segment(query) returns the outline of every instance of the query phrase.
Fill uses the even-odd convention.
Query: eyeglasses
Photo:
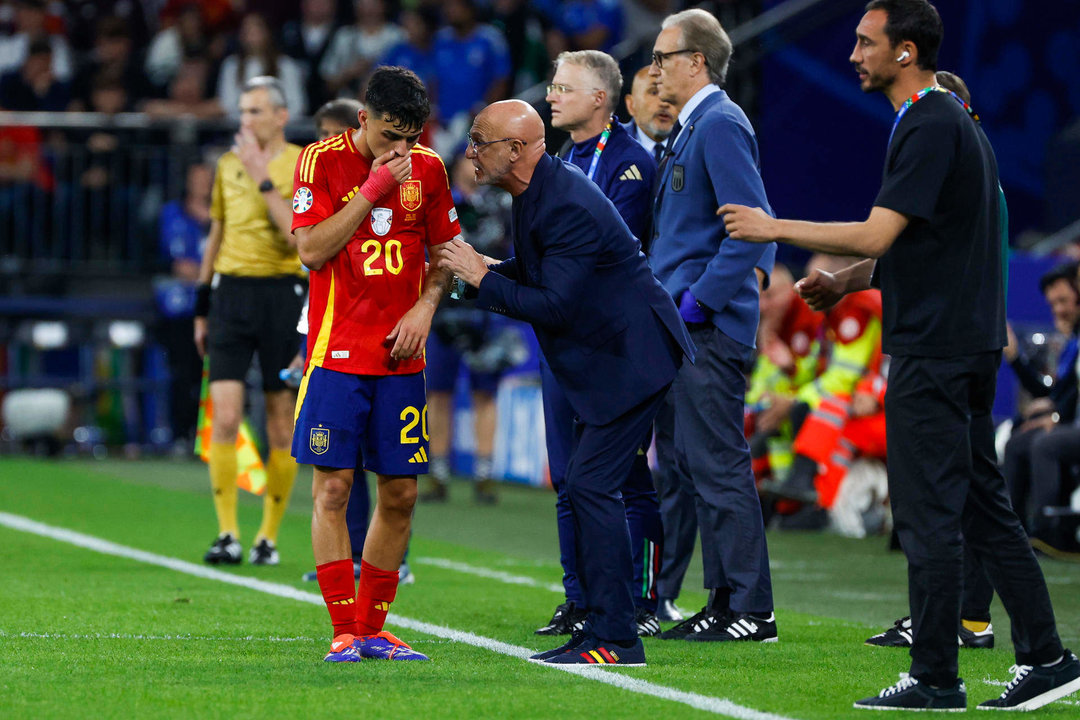
[[[666,52],[653,51],[652,55],[652,62],[656,65],[658,69],[662,69],[664,60],[668,57],[680,54],[688,53],[693,54],[699,52],[699,51],[692,49],[687,48]]]
[[[578,91],[578,89],[562,84],[551,83],[547,87],[547,93],[549,94],[562,95]],[[597,92],[601,90],[598,88],[585,88],[584,91]]]
[[[470,133],[466,133],[466,150],[470,149],[477,153],[482,148],[489,145],[502,142],[516,140],[524,145],[528,145],[527,141],[509,137],[490,141],[478,141]]]

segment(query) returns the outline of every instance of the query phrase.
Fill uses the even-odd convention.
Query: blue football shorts
[[[310,367],[299,388],[292,451],[292,456],[300,463],[333,468],[360,468],[382,475],[415,475],[427,473],[429,447],[424,372],[406,375],[364,376],[338,372],[319,367]]]

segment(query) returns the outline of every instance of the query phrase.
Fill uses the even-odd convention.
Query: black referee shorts
[[[209,357],[209,381],[232,380],[244,381],[254,353],[258,354],[264,391],[278,391],[286,388],[279,375],[296,354],[298,346],[297,324],[302,307],[305,288],[304,280],[295,276],[267,278],[243,277],[219,275],[219,281],[211,296],[207,346]]]

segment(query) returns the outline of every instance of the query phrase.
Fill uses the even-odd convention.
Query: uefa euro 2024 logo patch
[[[323,428],[312,428],[310,432],[309,447],[312,452],[317,455],[321,455],[327,452],[329,445],[329,429]]]
[[[392,208],[386,208],[378,207],[372,209],[370,213],[372,229],[375,234],[379,236],[386,236],[390,230],[392,222]]]
[[[296,191],[293,198],[293,211],[301,214],[307,212],[313,204],[313,197],[310,189],[305,186],[301,186]]]

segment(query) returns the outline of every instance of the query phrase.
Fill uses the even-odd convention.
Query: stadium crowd
[[[244,412],[243,382],[257,345],[272,428],[266,515],[250,558],[256,564],[277,564],[277,528],[288,502],[296,467],[286,454],[316,466],[313,532],[319,583],[335,627],[329,660],[427,659],[382,629],[399,581],[403,582],[417,476],[430,468],[432,479],[419,501],[445,502],[454,388],[462,367],[471,380],[477,432],[475,500],[496,503],[491,466],[498,379],[515,351],[500,345],[506,316],[533,324],[545,358],[540,362],[552,486],[557,490],[565,599],[538,634],[572,636],[566,645],[533,658],[553,662],[645,663],[639,635],[696,641],[776,641],[765,529],[831,530],[856,537],[891,529],[888,438],[919,439],[919,409],[887,400],[887,381],[927,359],[902,343],[890,358],[889,332],[898,333],[868,275],[825,303],[806,293],[876,255],[855,243],[818,242],[803,223],[798,235],[769,236],[740,228],[774,222],[761,176],[756,137],[744,111],[723,90],[732,45],[714,18],[741,3],[716,3],[716,12],[680,12],[683,3],[644,0],[303,0],[299,3],[162,0],[156,3],[14,0],[0,3],[0,110],[186,116],[241,126],[215,171],[202,156],[185,163],[182,197],[159,205],[161,263],[168,263],[180,294],[161,296],[161,339],[168,346],[176,437],[189,437],[194,430],[201,355],[210,349],[209,389],[217,413],[208,457],[220,532],[205,560],[240,563],[234,450]],[[1011,503],[1033,546],[1051,557],[1077,558],[1076,523],[1060,511],[1077,488],[1077,336],[1080,328],[1077,264],[1064,265],[1044,275],[1040,288],[1054,316],[1061,348],[1051,356],[1009,330],[1004,355],[1030,398],[1011,422],[1011,436],[1002,434],[1003,471]],[[18,183],[53,189],[42,144],[79,143],[91,152],[77,180],[87,197],[110,190],[109,203],[139,205],[137,184],[117,194],[116,155],[130,138],[126,130],[86,128],[46,137],[33,128],[0,128],[1,200],[11,203]],[[413,287],[422,286],[419,300],[386,285],[398,316],[360,302],[341,311],[346,320],[370,328],[353,337],[334,319],[334,283],[360,294],[346,245],[369,224],[378,239],[388,234],[395,214],[426,226],[429,264],[414,253],[403,261],[400,241],[375,239],[364,273],[392,283],[404,266]],[[313,321],[293,435],[286,368],[297,347],[292,336],[302,293],[295,281],[311,269]],[[343,124],[305,149],[285,142],[285,128],[325,111],[335,98],[366,99],[359,126]],[[909,84],[932,72],[938,48],[917,29],[889,39],[897,75]],[[700,532],[709,604],[685,621],[674,604],[694,543]],[[344,394],[371,392],[357,444],[330,447],[330,429],[343,426],[332,400]],[[640,242],[655,276],[623,265],[641,308],[611,290],[616,251]],[[910,702],[954,702],[948,658],[914,666],[928,689]],[[897,528],[917,574],[916,546],[931,493],[909,496]],[[878,200],[900,221],[870,217],[866,229],[893,222],[883,254],[917,216],[887,184]],[[582,270],[563,244],[522,258],[521,234],[588,245],[597,266]],[[378,474],[371,525],[365,486],[362,519],[349,518],[354,469]],[[918,110],[926,113],[940,101],[977,146],[983,134],[940,88]],[[640,313],[632,350],[610,348],[626,317],[600,318],[597,310]],[[549,128],[529,105],[507,99],[548,80]],[[776,239],[816,251],[803,268],[775,263]],[[1017,652],[1072,666],[1052,627],[1041,638],[1040,653]],[[473,304],[437,307],[452,269]],[[934,353],[986,360],[976,370],[991,378],[998,347]],[[259,257],[237,254],[237,215],[259,239]],[[571,207],[534,188],[553,182],[581,186]],[[870,2],[869,18],[909,11],[919,0]],[[1003,292],[993,290],[986,306],[1001,304],[979,342],[995,344],[996,319],[1004,320]],[[994,588],[1016,596],[1005,570],[987,560]],[[977,638],[993,635],[987,617],[963,610]],[[893,628],[894,643],[912,645],[911,619]],[[564,146],[541,152],[553,128],[570,134]],[[116,213],[77,220],[106,233]],[[575,225],[578,216],[607,217],[602,232]],[[646,458],[654,426],[659,472],[651,475]],[[989,416],[983,387],[967,422]],[[931,457],[908,459],[903,475],[919,476]],[[1000,273],[1001,243],[979,260]],[[917,682],[882,692],[909,702]],[[247,319],[236,307],[265,308],[273,318]],[[385,335],[389,357],[364,364]],[[261,336],[237,351],[245,323]],[[1029,613],[1052,619],[1049,601]],[[415,412],[415,422],[384,430]],[[521,206],[540,209],[520,222]],[[628,367],[648,357],[637,377]],[[661,634],[659,621],[681,621]]]

